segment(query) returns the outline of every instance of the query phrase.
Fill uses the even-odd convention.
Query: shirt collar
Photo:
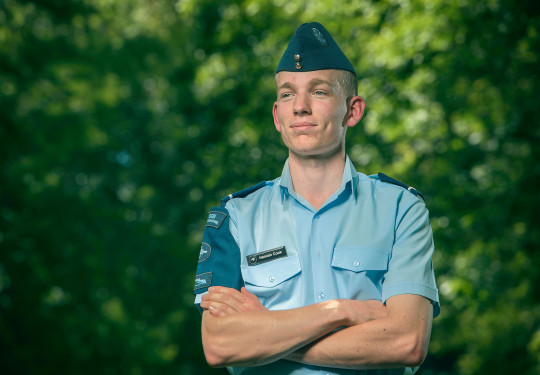
[[[341,184],[339,189],[334,194],[335,197],[339,196],[349,185],[354,199],[356,202],[356,191],[359,175],[354,166],[350,160],[347,154],[346,156],[345,165]],[[286,192],[293,197],[298,200],[297,195],[294,190],[292,180],[290,174],[289,163],[289,159],[287,159],[284,166],[280,180],[280,186],[283,187],[282,191]],[[282,194],[282,202],[285,195],[286,194]]]

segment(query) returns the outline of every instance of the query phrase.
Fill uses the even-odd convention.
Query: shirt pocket
[[[252,266],[242,266],[242,272],[245,282],[251,284],[262,287],[271,288],[276,286],[293,277],[301,272],[300,262],[298,256],[291,256],[263,264]]]
[[[359,246],[347,247],[335,248],[333,253],[331,265],[335,268],[347,270],[355,272],[374,271],[386,271],[388,267],[389,254],[381,250],[375,248]]]
[[[252,293],[256,295],[267,308],[274,309],[282,308],[289,298],[297,293],[300,286],[298,281],[298,277],[301,273],[301,267],[299,257],[295,255],[290,256],[255,266],[242,266],[241,269],[246,288]]]
[[[382,289],[384,278],[388,268],[389,257],[389,253],[377,248],[362,246],[352,246],[346,247],[335,248],[332,257],[331,265],[334,270],[333,274],[337,287],[339,298],[363,300],[372,299],[382,300]]]

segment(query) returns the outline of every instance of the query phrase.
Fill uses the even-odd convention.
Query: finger
[[[209,306],[208,310],[212,316],[219,317],[223,317],[227,316],[226,314],[217,308],[213,306]]]
[[[244,302],[240,301],[229,294],[225,294],[217,292],[212,292],[207,294],[202,297],[202,302],[207,302],[211,304],[216,303],[225,305],[231,308],[237,312],[246,310],[242,306]]]
[[[209,293],[218,293],[222,294],[227,295],[239,301],[240,302],[245,302],[246,298],[241,292],[235,289],[231,288],[216,286],[208,288]]]
[[[238,312],[234,310],[225,304],[213,303],[206,301],[200,303],[202,308],[207,310],[214,316],[222,317],[237,313]]]
[[[210,316],[215,317],[222,317],[227,316],[220,311],[214,307],[213,306],[209,306],[211,307],[204,309],[204,312],[208,312]]]

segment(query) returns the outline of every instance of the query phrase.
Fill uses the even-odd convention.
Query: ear
[[[346,123],[348,127],[353,127],[359,122],[363,115],[365,107],[365,102],[363,98],[359,96],[355,96],[350,99],[348,106],[349,106],[349,111]]]
[[[276,130],[281,133],[281,126],[280,126],[277,114],[277,108],[278,104],[276,101],[273,106],[272,113]]]

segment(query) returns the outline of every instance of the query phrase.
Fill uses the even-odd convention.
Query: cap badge
[[[294,59],[296,62],[295,66],[298,70],[302,68],[302,66],[300,62],[301,60],[301,56],[299,54],[295,54],[294,57]]]
[[[311,32],[314,38],[318,41],[321,46],[326,47],[328,46],[328,44],[322,33],[317,29],[318,28],[313,27],[311,28]]]

